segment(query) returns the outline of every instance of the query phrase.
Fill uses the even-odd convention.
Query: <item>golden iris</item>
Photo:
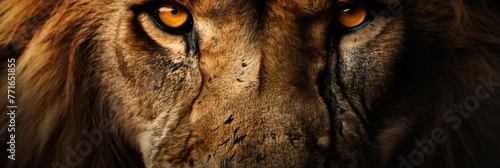
[[[183,9],[177,5],[173,4],[162,4],[158,10],[158,16],[162,23],[167,26],[172,28],[176,28],[180,27],[186,23],[188,19],[189,16],[187,12]]]
[[[365,19],[367,14],[367,10],[365,5],[361,3],[355,3],[351,5],[347,5],[350,6],[346,8],[341,11],[338,17],[339,21],[344,27],[348,28],[352,28],[361,25]]]

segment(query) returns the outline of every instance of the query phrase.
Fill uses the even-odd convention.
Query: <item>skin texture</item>
[[[3,167],[419,167],[500,167],[500,125],[495,123],[500,120],[500,70],[500,21],[497,2],[485,0],[388,0],[366,1],[368,13],[374,19],[355,30],[347,31],[340,26],[336,16],[340,1],[314,0],[260,0],[256,1],[234,0],[219,1],[203,0],[178,0],[173,2],[186,8],[193,18],[193,29],[177,35],[160,29],[144,9],[156,3],[145,0],[105,0],[101,1],[79,0],[2,0],[0,4],[0,50],[2,63],[1,84],[3,90],[7,90],[7,59],[16,57],[16,161],[7,159],[6,142],[10,140],[6,124],[2,124],[0,163]],[[7,106],[7,92],[1,92],[0,105]],[[1,123],[10,123],[8,115],[0,115]],[[10,109],[1,109],[4,114]]]

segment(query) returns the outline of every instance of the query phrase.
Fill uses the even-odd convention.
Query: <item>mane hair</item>
[[[500,82],[500,18],[498,12],[498,2],[487,0],[417,0],[413,5],[413,11],[406,13],[410,41],[407,50],[409,57],[399,72],[401,79],[401,86],[393,89],[397,99],[389,99],[389,104],[382,105],[383,112],[373,115],[376,120],[383,120],[377,130],[372,133],[377,139],[373,149],[383,155],[371,158],[376,162],[381,163],[379,167],[499,167],[500,143],[500,126],[498,122],[500,118],[498,111],[500,104],[500,87],[487,88],[484,81]],[[484,100],[477,98],[477,87],[482,87],[479,93],[489,95]],[[433,136],[442,131],[441,142],[433,141]],[[433,151],[431,145],[426,140],[432,141],[435,146]]]
[[[139,167],[143,164],[129,147],[126,141],[121,138],[120,129],[113,120],[115,116],[108,113],[107,100],[100,98],[107,96],[98,88],[99,82],[94,79],[96,69],[92,68],[95,63],[98,42],[95,38],[98,28],[103,24],[101,14],[87,1],[22,0],[24,1],[8,0],[0,2],[0,18],[2,22],[0,26],[0,51],[7,54],[2,54],[1,59],[5,61],[10,58],[16,58],[16,103],[18,107],[16,117],[16,161],[7,160],[7,152],[2,152],[0,162],[7,167],[108,167],[112,166],[125,167]],[[3,125],[0,132],[6,143],[9,137],[6,125]],[[1,100],[4,107],[8,106],[5,91]],[[2,123],[8,123],[8,118],[2,115]],[[7,149],[6,144],[2,143],[2,149]],[[7,74],[4,66],[2,76]],[[92,133],[101,132],[102,137]],[[5,76],[1,83],[7,83]],[[4,109],[2,113],[6,114],[8,109]],[[90,136],[84,134],[89,132]],[[1,87],[6,90],[6,86]]]

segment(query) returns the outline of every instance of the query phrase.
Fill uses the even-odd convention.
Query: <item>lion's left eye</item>
[[[162,22],[164,24],[169,27],[176,28],[180,27],[186,23],[189,17],[187,12],[178,6],[173,4],[163,4],[158,10],[158,14],[159,18]]]
[[[150,11],[150,15],[155,22],[158,27],[169,33],[174,34],[182,34],[191,31],[193,24],[193,20],[191,15],[186,8],[176,4],[170,3],[165,3],[158,5],[154,5],[157,7],[152,7]]]

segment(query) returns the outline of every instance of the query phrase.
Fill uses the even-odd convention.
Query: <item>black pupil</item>
[[[173,7],[171,13],[172,14],[174,15],[178,13],[178,9],[175,7]]]
[[[355,13],[355,9],[351,7],[349,8],[347,8],[346,11],[347,13],[352,15],[353,14]]]

